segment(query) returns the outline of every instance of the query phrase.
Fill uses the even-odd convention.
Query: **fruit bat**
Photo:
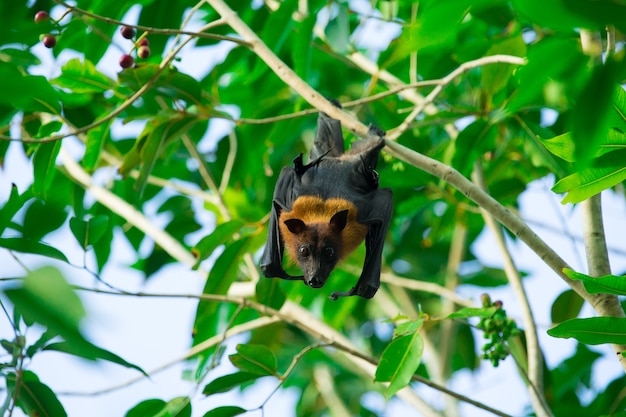
[[[391,189],[379,189],[379,175],[375,170],[380,150],[384,147],[384,131],[370,125],[367,137],[353,143],[350,151],[344,152],[344,141],[340,122],[320,112],[316,135],[309,157],[309,162],[305,165],[301,154],[295,158],[293,167],[284,167],[279,176],[274,191],[266,245],[260,263],[262,271],[266,277],[293,280],[303,280],[305,284],[313,288],[321,288],[338,262],[344,258],[365,241],[366,253],[362,272],[355,287],[346,292],[333,292],[329,298],[336,300],[340,296],[358,295],[368,299],[374,296],[380,285],[380,278],[383,247],[393,208]],[[295,260],[302,270],[303,276],[290,276],[283,267],[283,255],[285,246],[291,260]]]

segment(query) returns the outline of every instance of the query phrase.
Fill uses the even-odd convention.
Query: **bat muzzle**
[[[323,279],[319,277],[314,276],[309,279],[306,280],[307,285],[312,288],[319,288],[323,287],[325,283],[325,279]]]

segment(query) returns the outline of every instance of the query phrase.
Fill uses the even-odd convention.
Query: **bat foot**
[[[349,291],[345,292],[334,292],[329,295],[329,299],[335,301],[340,297],[346,297],[356,295],[355,289],[354,288]]]

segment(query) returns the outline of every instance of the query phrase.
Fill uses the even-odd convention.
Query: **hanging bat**
[[[318,117],[318,128],[308,163],[304,166],[302,154],[294,158],[294,167],[284,167],[279,176],[274,192],[267,240],[260,266],[266,277],[293,280],[303,280],[305,284],[313,288],[322,288],[336,264],[352,252],[365,240],[366,252],[363,269],[356,285],[348,292],[333,292],[329,298],[335,300],[341,296],[358,295],[368,299],[374,296],[379,287],[383,247],[393,208],[391,189],[379,189],[379,175],[375,170],[380,150],[384,147],[384,131],[370,125],[367,138],[354,142],[349,152],[344,152],[344,141],[340,122],[320,113]],[[292,276],[285,271],[282,264],[285,246],[291,260],[296,260],[303,272],[303,276]]]

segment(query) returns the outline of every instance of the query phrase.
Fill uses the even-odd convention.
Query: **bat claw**
[[[349,291],[345,292],[334,292],[329,295],[329,299],[335,301],[340,297],[346,297],[356,295],[355,289],[354,288]]]

